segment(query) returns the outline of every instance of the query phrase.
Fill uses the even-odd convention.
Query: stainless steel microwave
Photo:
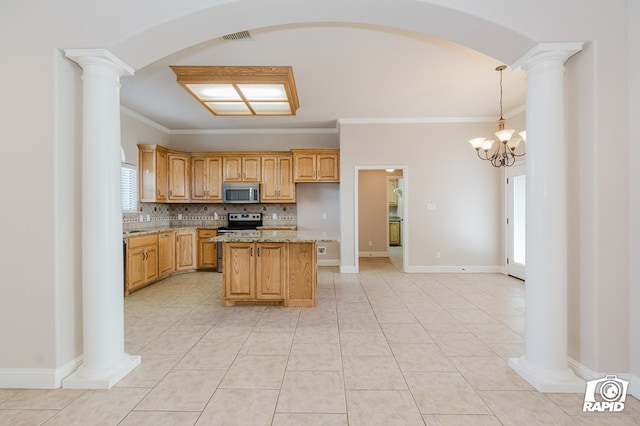
[[[224,203],[260,203],[260,196],[259,183],[224,183],[222,186],[222,195]]]

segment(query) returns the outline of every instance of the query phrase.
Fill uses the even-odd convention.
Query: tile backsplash
[[[242,212],[254,213],[259,212],[263,214],[263,225],[268,226],[297,226],[297,213],[295,204],[189,204],[183,203],[177,204],[139,203],[137,213],[123,213],[123,231],[144,230],[170,226],[193,226],[197,227],[218,226],[226,226],[228,214]]]

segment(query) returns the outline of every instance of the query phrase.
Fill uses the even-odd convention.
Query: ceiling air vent
[[[242,32],[238,32],[222,36],[221,39],[226,40],[251,40],[251,34],[247,31],[240,31]]]

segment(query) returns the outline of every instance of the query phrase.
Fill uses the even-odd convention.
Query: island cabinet
[[[209,239],[217,235],[217,230],[213,229],[199,229],[198,232],[197,268],[202,269],[213,270],[217,269],[217,243],[209,241]]]
[[[261,180],[261,156],[259,155],[241,154],[243,155],[227,155],[223,156],[223,182],[252,182],[259,183]]]
[[[158,242],[158,278],[162,278],[169,275],[175,271],[175,231],[164,231],[157,234]]]
[[[246,302],[261,301],[283,301],[283,295],[286,273],[287,243],[261,243],[239,242],[237,243],[227,243],[223,245],[224,255],[224,303],[226,307],[231,302],[242,301]]]
[[[317,242],[289,243],[288,260],[287,283],[285,288],[286,296],[284,305],[295,307],[314,307],[316,299],[317,275]]]
[[[191,158],[191,202],[211,202],[215,203],[222,202],[222,193],[221,189],[222,181],[222,165],[223,161],[222,156],[216,155],[197,155],[193,154]]]
[[[126,257],[125,284],[125,295],[127,295],[132,291],[136,290],[158,279],[158,238],[156,233],[151,235],[145,235],[127,238]]]
[[[339,149],[292,149],[294,164],[294,182],[339,182]]]
[[[188,154],[173,152],[169,152],[167,157],[168,165],[168,187],[169,189],[168,200],[175,202],[188,202],[190,199],[190,178],[190,155]]]
[[[262,177],[261,202],[268,203],[295,203],[296,199],[295,194],[295,184],[293,180],[293,159],[292,155],[269,155],[262,157]]]
[[[196,269],[197,263],[197,251],[196,230],[192,229],[188,230],[180,230],[175,232],[176,238],[176,271],[189,270]]]
[[[138,194],[140,202],[168,202],[168,197],[167,163],[168,149],[155,145],[139,144],[138,177]]]
[[[281,303],[285,306],[298,307],[315,307],[317,277],[316,242],[224,242],[223,247],[223,280],[224,284],[223,305],[228,306],[236,302],[251,303]]]

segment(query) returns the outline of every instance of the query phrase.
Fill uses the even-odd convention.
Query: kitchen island
[[[223,255],[223,305],[228,306],[235,303],[254,304],[282,304],[287,307],[314,307],[316,303],[317,269],[317,243],[329,243],[340,242],[338,233],[324,232],[279,230],[269,231],[257,231],[240,231],[219,235],[208,240],[222,243]]]

